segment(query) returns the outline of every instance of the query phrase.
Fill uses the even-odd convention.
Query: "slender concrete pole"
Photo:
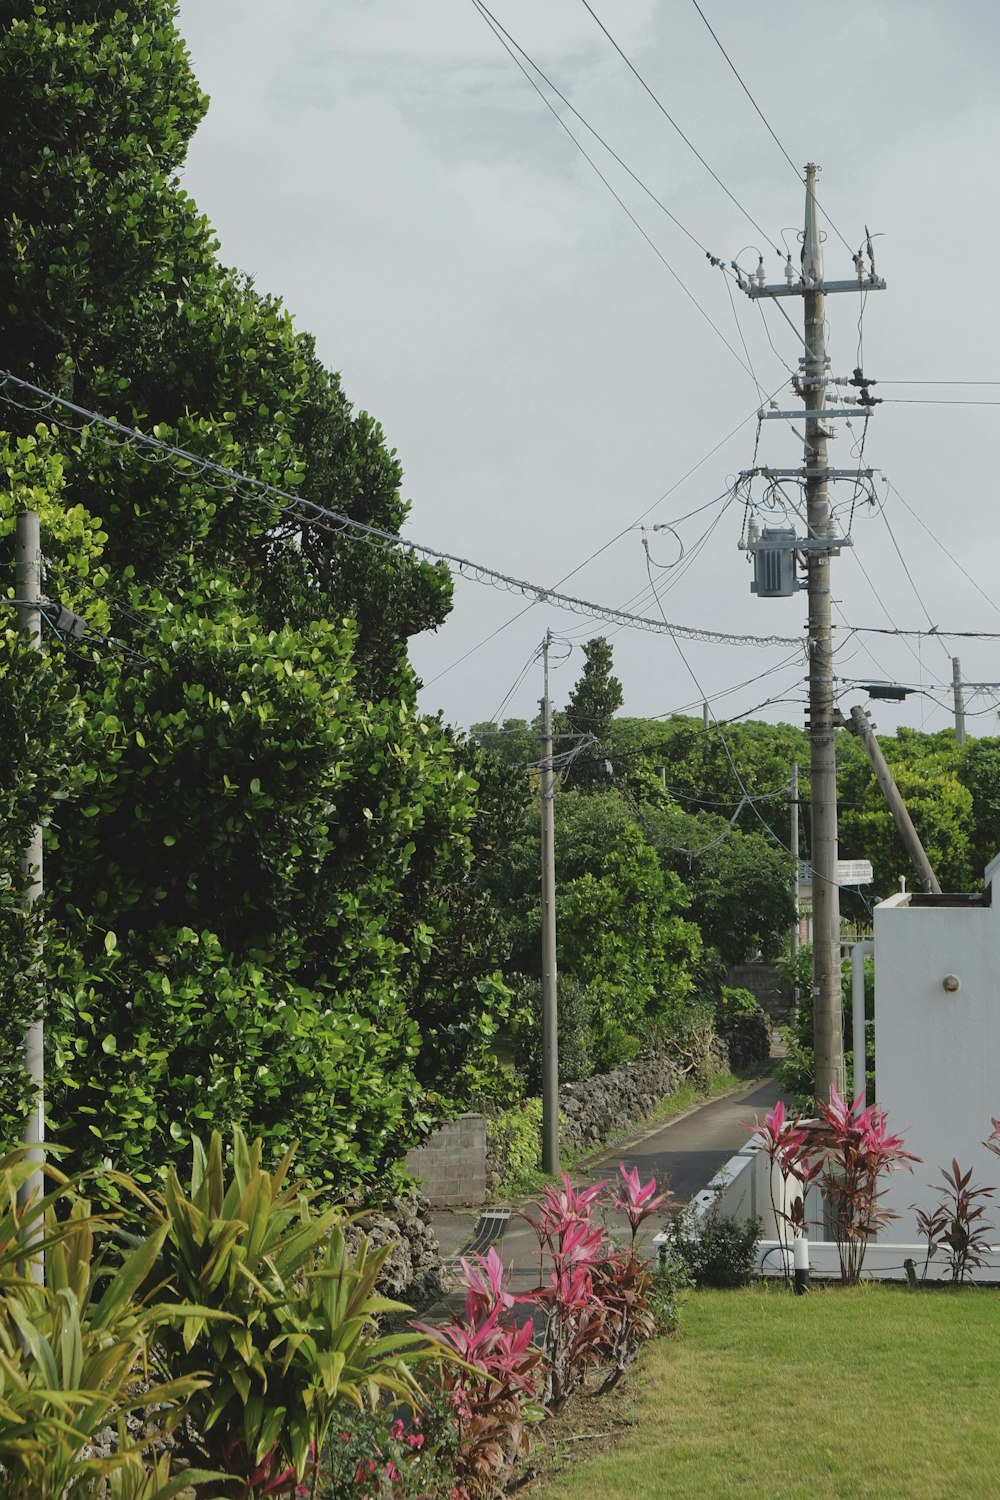
[[[800,853],[799,830],[799,763],[793,763],[790,793],[790,847],[795,860],[794,879],[794,923],[791,936],[790,949],[793,959],[799,949],[799,863]]]
[[[542,924],[542,1006],[543,1040],[542,1093],[543,1108],[542,1131],[542,1170],[554,1176],[559,1170],[557,985],[554,832],[554,782],[552,760],[552,733],[549,691],[549,652],[551,632],[547,631],[543,646],[544,678],[544,695],[542,701],[541,840]]]
[[[955,741],[958,746],[964,745],[966,737],[964,696],[960,661],[959,657],[952,657],[955,730]]]
[[[913,824],[908,811],[879,745],[871,724],[861,706],[855,706],[851,711],[848,727],[862,742],[905,847],[914,865],[924,891],[931,894],[941,894],[941,887]]]
[[[38,1165],[25,1182],[18,1196],[22,1206],[32,1197],[36,1202],[44,1195],[44,1178],[41,1168],[44,1158],[44,1038],[43,1000],[40,979],[37,1008],[25,1031],[24,1044],[24,1063],[32,1088],[32,1108],[26,1123],[24,1143],[30,1160]],[[39,514],[29,511],[17,515],[15,537],[15,591],[19,627],[37,651],[41,649],[42,625],[40,604],[41,590],[41,558]],[[28,913],[43,891],[42,826],[34,824],[21,857],[21,871],[24,881],[23,904]],[[37,1282],[44,1280],[44,1264],[41,1254],[34,1254],[24,1265]],[[39,1221],[25,1236],[26,1244],[31,1245],[42,1238],[42,1226]],[[40,974],[41,957],[39,953],[33,966],[36,978]]]
[[[830,571],[830,554],[820,548],[808,552],[808,600],[811,826],[811,864],[813,871],[813,975],[815,1082],[817,1099],[827,1103],[833,1086],[842,1096],[845,1090],[841,976],[839,888],[837,882],[838,836]],[[803,398],[807,411],[804,452],[808,537],[821,543],[830,537],[827,430],[822,417],[829,366],[826,350],[823,254],[815,195],[816,166],[806,166],[806,203],[803,251],[805,355],[800,359]]]

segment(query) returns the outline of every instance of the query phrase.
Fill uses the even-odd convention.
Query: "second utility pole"
[[[31,1091],[31,1107],[25,1123],[24,1141],[26,1158],[34,1166],[18,1193],[19,1205],[40,1201],[44,1194],[44,1021],[41,953],[36,951],[31,962],[29,982],[37,986],[34,1012],[27,1025],[24,1036],[24,1066]],[[33,650],[41,650],[42,622],[40,602],[42,592],[40,526],[39,514],[33,510],[17,514],[15,540],[15,594],[19,627]],[[21,872],[24,882],[22,903],[27,918],[43,891],[43,838],[41,824],[32,825],[21,861]],[[26,1230],[24,1240],[28,1253],[25,1260],[26,1273],[38,1283],[44,1280],[44,1260],[34,1247],[43,1239],[44,1227],[39,1220]]]
[[[547,631],[542,647],[544,667],[544,695],[541,701],[542,722],[541,809],[542,962],[542,1171],[555,1177],[559,1171],[559,1151],[556,924],[554,840],[554,788],[551,711],[549,695],[549,650],[552,631]]]

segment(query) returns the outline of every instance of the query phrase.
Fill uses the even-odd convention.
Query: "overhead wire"
[[[580,0],[602,32],[661,113],[734,205],[770,247],[780,256],[781,252],[767,233],[757,222],[745,207],[735,196],[698,150],[676,121],[601,20],[587,0]]]
[[[480,0],[470,1],[493,31],[515,63],[585,159],[671,276],[746,373],[753,375],[735,349],[681,278],[578,138],[562,118],[513,50],[515,43],[508,44],[507,34]],[[658,204],[674,221],[678,222],[662,203],[656,200]],[[700,249],[704,249],[693,235],[684,230]],[[710,259],[716,259],[706,250]],[[539,76],[544,76],[538,68]]]
[[[999,614],[1000,606],[994,598],[985,591],[947,547],[939,535],[931,529],[919,514],[909,504],[892,481],[887,481],[888,486],[903,506],[934,541],[936,545],[949,559],[983,598]],[[951,636],[957,633],[949,631],[941,633]]]
[[[245,474],[84,407],[26,381],[5,370],[0,370],[0,398],[8,399],[7,386],[12,385],[41,399],[48,406],[70,411],[89,425],[94,424],[138,447],[170,455],[193,468],[224,479],[256,495],[274,499],[278,512],[293,516],[300,526],[315,526],[336,534],[350,533],[361,540],[382,549],[402,551],[454,566],[463,577],[523,594],[537,600],[615,624],[628,620],[640,629],[663,633],[667,627],[660,621],[597,604],[504,573],[492,567],[364,523],[311,500]],[[735,644],[796,645],[794,638],[777,636],[759,637],[675,624],[669,629],[687,637]],[[45,408],[34,408],[42,416]]]

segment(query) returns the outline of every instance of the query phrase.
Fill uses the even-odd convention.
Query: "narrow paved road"
[[[770,1109],[781,1094],[775,1077],[754,1080],[732,1094],[699,1104],[679,1118],[651,1129],[613,1149],[572,1174],[578,1186],[604,1178],[616,1178],[619,1161],[628,1168],[637,1167],[642,1181],[654,1175],[660,1185],[668,1187],[675,1201],[686,1203],[705,1187],[718,1169],[745,1143],[748,1133],[746,1122]],[[517,1215],[516,1209],[497,1248],[511,1271],[511,1290],[523,1291],[537,1285],[540,1269],[537,1242],[529,1225]],[[453,1255],[471,1239],[477,1215],[444,1212],[432,1215],[444,1256]],[[644,1227],[646,1241],[663,1225],[657,1216]],[[609,1223],[627,1235],[627,1224],[610,1213]],[[531,1203],[523,1206],[528,1213],[533,1212]]]

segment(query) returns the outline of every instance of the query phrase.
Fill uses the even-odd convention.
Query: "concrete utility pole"
[[[862,742],[905,847],[915,867],[923,890],[930,894],[941,894],[941,887],[913,824],[901,795],[879,745],[873,727],[861,705],[852,708],[850,718],[846,725]]]
[[[952,672],[956,745],[964,745],[966,737],[965,722],[965,710],[960,658],[952,657]]]
[[[813,873],[814,1043],[817,1098],[827,1101],[834,1086],[842,1096],[846,1088],[843,1049],[839,889],[837,881],[838,837],[830,571],[830,553],[811,549],[807,556],[808,607],[811,816],[810,843]],[[822,413],[829,373],[825,336],[823,245],[819,231],[815,192],[816,167],[810,163],[806,169],[806,203],[803,254],[805,352],[800,361],[804,405],[810,414]],[[821,416],[811,415],[806,418],[804,457],[808,537],[821,542],[830,535],[827,428]]]
[[[38,512],[28,511],[17,515],[15,537],[15,596],[19,627],[36,650],[40,650],[42,641],[40,524]],[[44,1194],[44,1178],[41,1168],[44,1157],[44,1025],[41,994],[39,992],[36,1011],[26,1030],[24,1040],[24,1063],[33,1091],[32,1109],[26,1124],[24,1143],[29,1160],[38,1165],[24,1184],[17,1198],[22,1205],[31,1197],[37,1202]],[[27,914],[43,892],[43,850],[41,825],[34,824],[21,858],[21,870],[24,881],[23,905]],[[36,1253],[26,1263],[26,1269],[38,1283],[44,1279],[43,1258]],[[41,1239],[43,1231],[40,1221],[27,1235],[26,1243],[30,1245]]]
[[[557,1175],[559,1170],[557,982],[554,832],[554,782],[552,758],[552,733],[549,691],[549,653],[552,631],[547,631],[543,644],[544,694],[542,701],[541,840],[542,929],[542,1022],[543,1044],[542,1079],[542,1169],[546,1174]]]
[[[831,1087],[845,1094],[841,976],[835,730],[837,721],[834,696],[830,576],[830,561],[848,541],[834,535],[828,489],[831,480],[869,478],[871,470],[836,470],[828,466],[828,440],[833,419],[851,416],[851,407],[826,408],[826,392],[830,381],[825,332],[825,295],[830,292],[864,292],[884,289],[886,283],[876,276],[869,242],[870,271],[860,251],[854,258],[855,279],[826,282],[815,189],[817,168],[811,163],[805,168],[806,201],[800,276],[788,256],[784,285],[767,285],[762,260],[756,276],[740,280],[750,298],[802,296],[804,305],[804,352],[799,361],[800,375],[793,385],[805,404],[804,462],[801,471],[753,470],[748,473],[800,479],[805,488],[807,535],[803,540],[776,530],[750,539],[744,544],[756,554],[754,591],[764,597],[790,594],[794,588],[792,552],[805,557],[808,597],[809,699],[813,937],[814,1050],[817,1099],[828,1101]],[[867,415],[875,402],[861,369],[847,382],[860,391],[855,403]],[[771,409],[760,413],[761,419],[786,420],[803,414]],[[767,568],[769,550],[775,569]]]

